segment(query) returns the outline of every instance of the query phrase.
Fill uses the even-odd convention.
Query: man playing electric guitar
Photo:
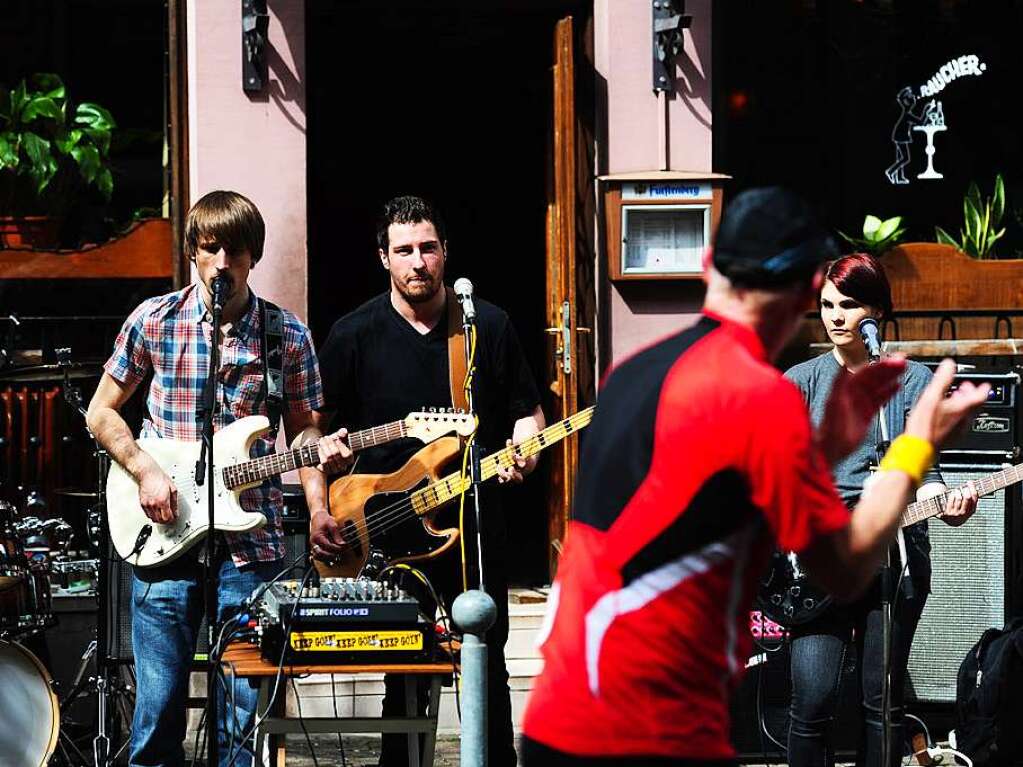
[[[462,385],[452,374],[461,346],[449,354],[450,311],[460,310],[443,282],[447,252],[444,227],[437,212],[423,199],[399,196],[386,204],[378,226],[378,256],[390,279],[389,290],[337,321],[320,353],[326,403],[318,422],[356,428],[394,418],[390,414],[426,406],[448,407],[454,404],[452,390]],[[479,430],[476,438],[489,453],[513,441],[518,444],[545,427],[537,389],[508,316],[500,308],[476,299],[478,332],[475,385]],[[508,632],[504,518],[500,510],[500,493],[484,484],[482,498],[484,587],[497,604],[498,618],[486,637],[489,651],[489,743],[491,764],[510,767],[515,764],[509,691],[503,651]],[[419,446],[400,441],[360,453],[354,470],[368,474],[393,472],[402,467]],[[451,552],[420,566],[448,607],[463,587],[460,557]],[[340,555],[344,543],[341,531],[328,513],[312,519],[314,535],[330,538],[319,553],[324,562]],[[407,763],[404,738],[384,737],[381,765]],[[536,458],[516,460],[516,466],[499,472],[499,481],[520,482],[535,466]],[[403,713],[403,687],[388,680],[384,713]],[[471,545],[476,537],[469,527],[463,539]],[[475,555],[467,553],[467,563],[475,562]],[[414,517],[406,525],[419,525]]]
[[[791,640],[792,697],[787,759],[793,767],[821,767],[834,763],[828,732],[837,707],[840,676],[846,652],[854,640],[861,678],[863,730],[860,741],[861,763],[873,767],[880,764],[882,638],[880,592],[876,586],[855,602],[830,606],[824,614],[792,629]],[[817,426],[824,416],[826,402],[836,379],[846,371],[854,372],[868,365],[868,352],[857,328],[865,317],[879,321],[893,313],[890,286],[880,263],[866,254],[852,254],[830,263],[819,299],[820,317],[834,348],[787,371],[785,375],[798,386],[808,405],[812,422]],[[930,551],[926,521],[904,529],[903,558],[896,553],[893,562],[904,561],[903,577],[898,577],[899,565],[893,565],[900,587],[893,600],[893,624],[891,653],[892,683],[892,765],[902,762],[902,691],[912,640],[930,589]],[[882,438],[877,417],[860,445],[832,468],[839,496],[851,507],[859,500]],[[883,407],[891,440],[903,432],[906,415],[933,377],[928,368],[910,360],[894,397]],[[949,525],[961,525],[976,509],[977,493],[971,482],[958,492],[950,494],[942,520]],[[917,492],[918,500],[945,492],[940,474],[932,468]]]
[[[263,306],[247,285],[248,274],[262,255],[266,227],[256,205],[238,193],[219,191],[207,194],[192,207],[185,220],[184,250],[196,267],[200,281],[179,291],[146,300],[126,320],[89,407],[88,424],[97,440],[138,482],[139,503],[153,523],[168,523],[175,519],[178,489],[157,462],[139,447],[119,411],[150,372],[153,377],[146,398],[148,415],[142,426],[142,436],[197,441],[201,435],[195,411],[206,381],[211,340],[223,345],[216,390],[215,431],[248,415],[269,415],[263,348],[269,336],[264,331]],[[167,565],[134,570],[132,608],[137,690],[129,756],[131,765],[184,765],[185,705],[199,622],[203,612],[203,576],[197,549]],[[283,497],[278,479],[241,493],[241,506],[247,511],[260,511],[268,518],[264,528],[241,534],[225,534],[227,546],[208,545],[207,562],[218,569],[218,617],[224,621],[259,584],[279,574],[285,552],[281,519]],[[283,392],[282,420],[288,440],[316,441],[322,469],[337,471],[351,462],[351,452],[342,442],[345,432],[322,438],[313,423],[313,410],[323,404],[321,385],[309,331],[292,313],[280,311]],[[230,697],[235,707],[220,705],[217,729],[222,766],[230,761],[229,742],[237,744],[253,723],[257,689],[240,680]],[[299,473],[311,514],[326,508],[326,488],[322,470],[308,467]],[[228,281],[221,328],[211,328],[212,283],[216,276]],[[251,447],[255,457],[273,451],[272,441],[261,437]],[[235,764],[251,764],[250,750]],[[228,734],[226,722],[237,722],[237,730]]]

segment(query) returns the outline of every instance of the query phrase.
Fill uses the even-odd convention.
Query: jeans
[[[204,613],[204,568],[193,553],[163,567],[134,570],[132,589],[132,636],[137,682],[137,691],[130,746],[130,767],[182,767],[186,762],[184,743],[186,723],[185,706],[199,625]],[[281,562],[255,563],[239,569],[226,553],[214,559],[218,564],[218,623],[237,613],[239,604],[262,583],[274,577],[281,569]],[[246,679],[234,683],[234,710],[227,711],[223,686],[218,684],[218,737],[220,765],[230,764],[230,745],[237,751],[241,735],[251,727],[255,714],[258,689]],[[233,764],[251,765],[251,739]],[[227,723],[233,725],[234,732],[227,730]]]
[[[858,602],[834,607],[821,618],[793,630],[791,638],[792,693],[788,745],[788,760],[791,767],[829,767],[835,763],[828,730],[838,707],[841,673],[850,645],[856,653],[862,716],[856,764],[868,767],[880,767],[882,663],[883,656],[882,619],[879,588],[875,586]],[[906,668],[913,637],[926,601],[927,584],[918,584],[907,597],[906,580],[893,603],[891,670],[892,730],[890,740],[890,765],[900,765],[903,753],[903,695]]]

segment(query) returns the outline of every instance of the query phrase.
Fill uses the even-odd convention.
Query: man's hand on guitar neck
[[[320,437],[316,444],[320,461],[318,468],[328,476],[342,472],[353,463],[353,453],[347,443],[348,429],[342,428],[331,434]]]
[[[513,426],[513,433],[512,438],[506,441],[506,446],[518,445],[539,432],[546,426],[545,416],[540,406],[537,406],[533,412],[527,416],[516,420]],[[513,458],[513,466],[497,468],[498,483],[520,483],[534,470],[538,460],[538,456],[523,457],[516,452]]]

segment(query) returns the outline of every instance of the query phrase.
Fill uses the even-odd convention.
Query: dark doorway
[[[580,25],[591,16],[590,3],[529,0],[490,2],[447,1],[431,3],[309,0],[307,7],[309,222],[309,319],[316,341],[322,343],[333,321],[388,287],[376,253],[375,220],[382,203],[398,194],[417,194],[433,200],[446,218],[449,246],[447,282],[466,275],[473,282],[477,294],[505,309],[515,325],[542,393],[546,348],[544,317],[546,185],[551,117],[551,74],[553,29],[558,18],[574,13]],[[512,582],[533,585],[547,580],[544,496],[546,480],[542,469],[507,500]]]

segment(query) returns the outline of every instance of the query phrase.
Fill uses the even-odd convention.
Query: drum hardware
[[[67,497],[86,498],[98,498],[99,496],[98,492],[94,489],[69,487],[59,488],[52,491],[56,495]]]
[[[108,551],[112,550],[107,544],[105,479],[109,472],[109,456],[97,442],[94,457],[97,463],[97,484],[95,493],[85,497],[94,497],[98,500],[90,513],[89,522],[90,539],[94,536],[98,555],[96,576],[98,600],[98,614],[95,656],[96,674],[78,694],[94,692],[97,697],[97,730],[93,742],[93,767],[110,767],[127,744],[127,740],[117,749],[111,752],[111,714],[118,713],[125,724],[123,731],[129,733],[134,699],[133,685],[124,680],[116,661],[110,654],[111,644],[107,616],[119,606],[111,603],[111,590],[108,584],[110,572]],[[72,371],[77,365],[71,361],[71,348],[55,348],[57,366],[63,373],[62,391],[65,402],[86,421],[87,415],[81,389],[71,383]],[[95,443],[95,437],[85,425],[88,435]],[[88,664],[89,658],[83,656],[83,664]]]

